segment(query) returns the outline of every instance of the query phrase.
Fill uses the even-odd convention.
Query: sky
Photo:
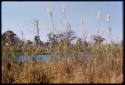
[[[71,28],[75,33],[78,37],[82,37],[82,35],[85,31],[87,28],[87,39],[89,42],[91,36],[98,33],[96,32],[99,30],[103,30],[104,28],[104,32],[101,33],[102,36],[107,39],[107,43],[109,41],[108,28],[108,24],[111,28],[112,38],[113,41],[121,41],[123,38],[123,6],[122,2],[118,1],[116,2],[110,1],[112,2],[79,2],[54,2],[12,2],[6,1],[8,2],[3,1],[5,2],[2,2],[2,33],[3,33],[8,30],[12,30],[13,32],[17,34],[17,35],[20,39],[24,39],[34,41],[34,35],[36,35],[36,32],[33,26],[33,23],[34,19],[39,19],[40,35],[40,39],[44,42],[46,42],[48,40],[47,35],[50,31],[52,26],[52,22],[51,18],[48,13],[47,9],[50,8],[51,10],[55,26],[58,31],[58,32],[63,31],[67,30],[66,29],[64,25],[64,20],[66,20],[71,24]],[[111,20],[110,23],[106,21],[106,17],[107,15],[111,16]],[[97,13],[98,15],[100,11],[101,15],[98,20],[97,18]],[[65,13],[64,11],[65,17],[61,17],[63,16],[63,8],[65,8]],[[83,17],[83,24],[81,24],[81,17]],[[21,35],[21,31],[23,31],[23,38]]]

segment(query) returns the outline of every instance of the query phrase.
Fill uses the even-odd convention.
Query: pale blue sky
[[[92,2],[88,1],[90,2],[2,2],[2,33],[6,31],[8,29],[13,31],[18,35],[16,36],[21,37],[21,29],[24,33],[25,40],[26,39],[28,39],[33,41],[33,38],[35,34],[31,31],[34,31],[33,24],[32,24],[34,19],[39,19],[40,21],[40,29],[41,27],[40,33],[40,37],[42,41],[46,41],[47,39],[47,34],[50,30],[51,25],[52,27],[51,19],[48,14],[47,12],[47,8],[50,7],[52,10],[53,15],[56,26],[56,28],[60,29],[61,30],[65,30],[67,29],[63,28],[62,17],[61,19],[62,13],[62,6],[64,5],[66,6],[66,10],[65,12],[67,19],[70,23],[72,27],[72,31],[73,29],[75,31],[77,36],[82,36],[82,32],[84,32],[84,28],[87,27],[88,29],[88,40],[91,35],[96,34],[97,30],[103,28],[107,29],[108,31],[106,19],[106,15],[110,15],[112,17],[111,24],[113,40],[118,41],[122,39],[123,31],[123,17],[122,2],[99,2]],[[103,16],[100,19],[100,21],[101,22],[97,21],[96,15],[99,10],[100,10]],[[80,20],[81,16],[83,16],[84,20],[84,21],[86,24],[83,28],[81,27]],[[108,39],[107,33],[103,33],[105,34],[101,34],[107,39]]]

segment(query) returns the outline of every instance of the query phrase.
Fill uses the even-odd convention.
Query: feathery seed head
[[[98,11],[96,16],[97,20],[99,20],[102,14],[101,15],[101,11]]]
[[[82,15],[81,18],[81,23],[83,26],[84,23]]]
[[[107,22],[110,22],[111,21],[111,17],[112,16],[108,15],[106,17]]]
[[[48,15],[51,17],[52,17],[52,12],[50,8],[47,8]]]
[[[64,13],[66,9],[66,5],[64,3],[62,6],[62,12]]]
[[[71,26],[69,22],[67,21],[65,21],[64,24],[66,28],[71,28]]]

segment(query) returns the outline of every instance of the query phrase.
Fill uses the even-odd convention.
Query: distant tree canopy
[[[87,41],[84,40],[83,42],[82,38],[77,38],[76,45],[81,45],[88,46],[88,45]]]
[[[27,40],[27,44],[31,44],[29,45],[33,44],[33,42],[29,40]]]
[[[57,43],[62,44],[60,45],[65,44],[70,45],[72,41],[73,40],[77,38],[77,42],[76,40],[76,44],[87,45],[89,44],[85,41],[81,41],[83,40],[80,38],[78,38],[76,36],[74,31],[70,30],[60,33],[55,34],[51,32],[49,33],[48,34],[48,41],[50,42],[45,43],[46,45],[51,44],[55,45],[55,47]],[[20,46],[24,44],[33,44],[33,42],[32,42],[29,40],[28,39],[26,43],[25,42],[25,41],[20,40],[17,36],[13,31],[8,30],[7,32],[6,30],[6,32],[2,34],[2,45],[20,45]],[[93,41],[95,41],[95,44],[100,44],[106,39],[99,35],[93,35],[92,38]],[[37,36],[34,36],[34,40],[37,46],[38,45],[44,45],[44,44],[40,39],[39,35],[35,35]]]
[[[95,42],[95,44],[100,44],[106,39],[102,37],[103,36],[97,35],[93,35],[92,38]]]
[[[56,41],[57,35],[52,33],[51,31],[49,34],[48,32],[48,36],[47,34],[49,40],[48,41],[52,43],[55,43]]]
[[[9,30],[7,31],[6,32],[2,34],[2,45],[15,45],[13,46],[17,45],[22,46],[20,45],[29,44],[33,44],[33,42],[29,40],[26,41],[26,42],[22,40],[19,39],[16,34],[12,31]],[[43,42],[41,41],[39,36],[34,36],[34,40],[36,43],[36,45],[43,45]]]
[[[19,39],[14,32],[9,30],[10,31],[5,31],[7,32],[3,33],[2,38],[2,45],[7,45],[5,44],[12,45],[16,44],[19,40]]]
[[[34,40],[37,46],[38,45],[43,45],[43,42],[41,41],[39,36],[34,36]]]
[[[69,43],[73,40],[76,39],[75,32],[71,30],[70,30],[66,32],[64,32],[64,37]]]
[[[76,38],[75,33],[74,31],[70,30],[69,31],[57,34],[51,33],[53,32],[48,33],[48,41],[54,44],[55,43],[62,42],[60,43],[65,42],[67,42],[65,43],[70,44],[72,40],[74,40]]]
[[[81,45],[82,43],[82,39],[81,38],[77,38],[76,44],[77,44]]]

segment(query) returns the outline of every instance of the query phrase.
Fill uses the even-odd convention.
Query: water
[[[14,61],[19,62],[26,62],[34,59],[38,62],[47,61],[49,59],[48,55],[38,55],[34,56],[22,55],[16,55],[13,57]]]
[[[87,59],[90,55],[91,57],[90,53],[91,52],[87,50],[81,53],[66,53],[62,55],[60,54],[50,54],[52,55],[47,54],[43,54],[34,56],[22,55],[14,55],[13,57],[14,61],[19,62],[26,62],[32,60],[34,60],[38,62],[48,61],[49,60],[54,61],[52,60],[56,61],[64,58],[68,58],[66,59],[70,58],[70,60],[75,59],[76,59],[76,57],[80,59],[78,60],[83,60],[81,61],[86,60],[86,57]],[[7,56],[7,60],[10,60],[12,58],[8,57]]]

